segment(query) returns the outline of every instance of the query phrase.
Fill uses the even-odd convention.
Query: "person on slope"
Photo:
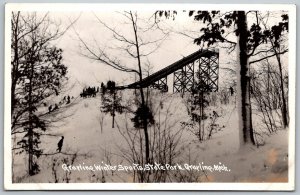
[[[60,154],[63,144],[64,136],[62,136],[60,141],[58,142],[57,146],[58,146],[57,150]]]

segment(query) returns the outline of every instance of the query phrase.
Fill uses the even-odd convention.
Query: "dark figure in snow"
[[[54,111],[58,109],[58,105],[56,103],[52,111]]]
[[[64,136],[62,136],[60,141],[58,142],[57,147],[58,145],[57,151],[60,152],[61,152],[61,151],[63,144]]]
[[[51,104],[48,108],[49,114],[52,110],[52,106]]]
[[[66,100],[66,96],[64,96],[63,101],[64,103]]]
[[[68,95],[66,104],[69,104],[70,102],[70,95],[69,97]]]
[[[213,111],[213,116],[215,117],[219,117],[219,116],[216,111]]]
[[[232,86],[230,86],[229,90],[230,88],[230,93],[232,97],[234,93],[234,90]]]

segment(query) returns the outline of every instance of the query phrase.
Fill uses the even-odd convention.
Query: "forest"
[[[68,14],[15,11],[11,13],[11,125],[12,179],[13,183],[100,183],[123,182],[137,183],[204,182],[288,182],[289,108],[289,66],[288,62],[289,44],[289,13],[285,11],[246,11],[158,10],[154,12],[124,11],[100,13],[93,12]]]

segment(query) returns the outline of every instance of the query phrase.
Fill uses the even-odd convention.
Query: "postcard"
[[[5,9],[5,121],[4,138],[5,190],[257,190],[292,191],[295,187],[295,134],[296,6],[285,4],[250,4],[75,4],[7,3]]]

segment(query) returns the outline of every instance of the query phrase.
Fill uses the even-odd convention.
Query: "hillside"
[[[197,170],[173,171],[168,181],[175,182],[186,182],[193,180],[192,182],[282,182],[287,181],[288,165],[288,130],[280,130],[276,133],[265,137],[262,146],[250,148],[246,151],[238,151],[237,111],[234,105],[211,106],[205,109],[208,114],[215,110],[219,116],[216,123],[221,128],[214,130],[210,139],[200,142],[192,132],[183,127],[180,122],[188,121],[184,100],[180,96],[174,95],[155,95],[152,107],[156,109],[155,120],[160,122],[161,126],[165,125],[170,126],[170,131],[175,133],[180,131],[180,137],[178,137],[178,143],[175,148],[177,153],[173,163],[183,165],[187,164],[196,166],[200,164],[204,166],[224,165],[228,171],[220,170]],[[14,179],[18,182],[66,182],[65,178],[69,178],[69,182],[133,182],[132,172],[120,171],[97,171],[85,170],[68,172],[63,170],[62,164],[89,166],[96,164],[101,165],[132,165],[123,155],[125,150],[129,147],[126,138],[121,134],[126,126],[133,126],[128,120],[131,114],[116,114],[116,128],[112,128],[112,116],[100,112],[101,98],[98,94],[97,98],[75,98],[71,104],[60,111],[51,113],[53,118],[60,118],[60,120],[51,124],[46,133],[56,136],[41,136],[41,146],[44,154],[37,161],[42,162],[40,174],[30,177],[26,176],[26,154],[16,155],[14,170],[16,175],[23,175]],[[58,140],[64,135],[64,142],[61,154],[56,152]],[[76,157],[72,164],[72,156],[76,153]],[[103,123],[101,129],[101,119]],[[154,132],[153,128],[149,131]]]

